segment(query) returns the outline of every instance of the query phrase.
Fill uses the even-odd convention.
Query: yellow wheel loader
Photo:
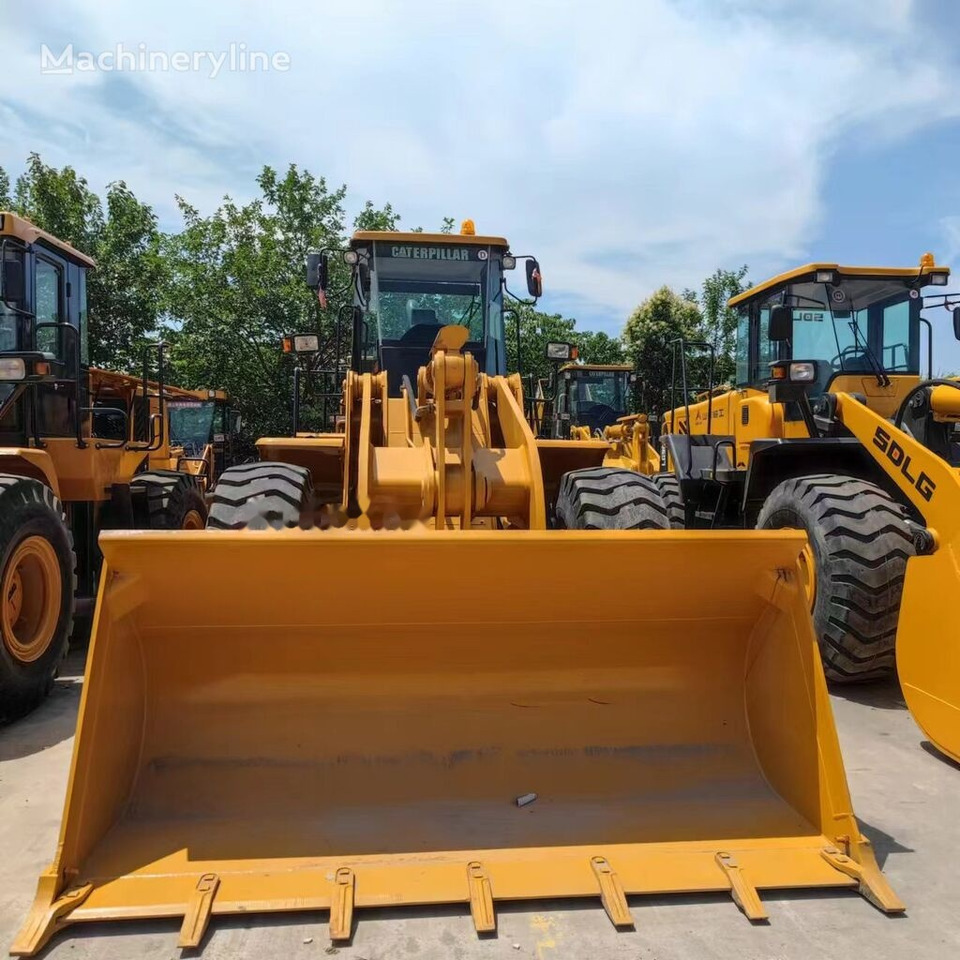
[[[92,368],[87,363],[86,272],[95,265],[85,255],[12,213],[0,213],[0,559],[0,722],[15,719],[33,708],[49,691],[70,637],[75,617],[91,615],[102,560],[96,541],[100,529],[131,527],[203,527],[207,513],[204,495],[207,473],[182,461],[183,449],[172,447],[167,426],[166,398],[198,400],[198,395],[164,386],[162,345],[157,348],[160,382]]]
[[[598,452],[603,451],[603,464],[608,467],[633,470],[646,475],[657,474],[660,469],[660,458],[651,440],[649,420],[647,414],[628,414],[630,396],[636,377],[633,367],[627,364],[586,364],[564,361],[554,373],[545,389],[543,399],[534,402],[531,425],[540,435],[559,440],[568,439],[583,443],[591,443]],[[572,344],[553,342],[546,346],[547,359],[576,359],[576,349]]]
[[[303,910],[327,912],[331,940],[348,941],[362,907],[463,904],[479,933],[495,932],[499,903],[558,897],[593,898],[617,927],[632,927],[641,894],[709,892],[727,894],[753,922],[767,917],[760,892],[780,888],[853,888],[888,913],[904,909],[885,881],[853,815],[797,558],[806,540],[798,531],[705,533],[670,530],[662,501],[648,478],[599,466],[589,444],[536,439],[524,416],[519,377],[506,375],[502,315],[507,273],[517,264],[505,239],[463,234],[357,233],[345,253],[354,295],[353,342],[343,394],[343,432],[261,440],[262,462],[226,470],[215,488],[207,530],[102,534],[105,562],[60,839],[12,953],[31,956],[65,925],[114,919],[176,918],[182,948],[196,948],[216,915]],[[307,278],[324,290],[327,261],[312,256]],[[587,590],[616,599],[584,610],[575,600]],[[530,293],[539,293],[539,268],[527,267]]]
[[[926,367],[932,369],[932,328],[920,312],[926,306],[948,304],[947,297],[923,296],[928,286],[945,286],[950,272],[927,254],[916,268],[869,268],[820,263],[798,268],[755,287],[729,301],[739,314],[736,386],[691,402],[684,357],[679,364],[678,406],[665,415],[661,440],[665,472],[654,478],[678,523],[687,527],[804,528],[811,539],[802,562],[827,678],[840,682],[867,680],[888,673],[902,657],[915,658],[902,650],[919,633],[917,621],[897,617],[902,605],[915,606],[903,591],[920,588],[921,578],[905,577],[930,519],[925,504],[905,491],[893,467],[838,414],[835,396],[855,396],[872,417],[912,432],[929,453],[948,464],[960,463],[951,439],[942,434],[942,422],[951,423],[955,390],[921,378],[923,334],[926,327]],[[950,702],[960,705],[960,672],[954,672]]]

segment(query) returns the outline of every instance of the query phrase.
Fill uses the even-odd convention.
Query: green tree
[[[584,331],[575,333],[574,339],[578,348],[580,361],[584,363],[597,364],[613,364],[625,362],[625,353],[622,341],[618,338],[614,338],[603,332]]]
[[[313,292],[304,284],[304,264],[307,251],[342,247],[344,186],[332,190],[323,178],[291,165],[283,175],[266,166],[257,178],[260,196],[241,207],[228,197],[212,215],[204,216],[193,206],[178,197],[185,229],[167,239],[166,252],[171,272],[167,304],[171,357],[178,380],[186,386],[227,388],[242,413],[248,438],[290,432],[292,361],[279,349],[283,335],[315,331],[329,350],[339,309],[349,300],[346,268],[338,258],[332,257],[328,307],[321,311]]]
[[[624,328],[623,340],[627,357],[638,373],[637,390],[637,409],[659,415],[669,408],[672,373],[673,341],[678,339],[699,340],[702,326],[701,311],[691,293],[679,295],[664,285],[639,305],[629,317]]]
[[[356,230],[374,231],[395,231],[400,229],[400,215],[395,211],[390,203],[386,203],[382,208],[377,209],[369,199],[353,222]]]
[[[10,180],[8,174],[0,167],[0,209],[4,210],[8,210],[14,205],[10,193]]]
[[[716,352],[715,382],[719,384],[732,383],[735,376],[736,362],[735,353],[737,326],[737,313],[726,305],[728,300],[751,286],[746,279],[748,267],[744,265],[736,270],[718,269],[704,280],[699,299],[702,312],[703,339],[712,344]]]
[[[25,172],[17,178],[11,203],[15,211],[96,259],[97,267],[88,277],[88,302],[90,362],[97,366],[125,370],[136,369],[142,360],[144,344],[155,337],[163,296],[166,273],[160,250],[161,238],[152,208],[140,202],[122,180],[108,185],[105,205],[70,165],[58,169],[45,164],[37,154],[30,154]],[[5,175],[0,182],[0,196],[5,192],[3,180],[10,184]]]
[[[534,389],[538,380],[549,380],[555,365],[546,359],[546,347],[549,342],[576,343],[575,325],[576,321],[558,314],[548,314],[525,302],[508,303],[505,317],[507,350],[507,369],[511,372],[519,371],[523,377],[524,387],[528,392]],[[519,322],[519,354],[516,329]]]

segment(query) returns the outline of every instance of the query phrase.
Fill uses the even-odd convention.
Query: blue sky
[[[423,0],[299,4],[286,0],[254,5],[184,2],[133,5],[114,0],[70,0],[54,5],[5,4],[0,50],[5,67],[0,85],[0,165],[14,176],[34,149],[49,163],[74,165],[97,190],[120,178],[155,207],[166,229],[178,226],[174,194],[212,211],[224,193],[246,200],[260,165],[297,163],[337,184],[347,182],[352,213],[367,199],[394,204],[408,225],[438,226],[444,216],[473,217],[481,230],[507,235],[516,251],[540,256],[547,286],[546,306],[577,316],[580,327],[618,332],[631,308],[658,286],[695,287],[716,267],[748,263],[753,281],[811,259],[912,266],[927,249],[960,270],[960,56],[952,43],[960,27],[960,6],[948,0],[601,0],[587,3]],[[41,44],[58,54],[70,42],[79,51],[138,50],[217,54],[233,44],[289,57],[289,69],[266,72],[211,71],[76,71],[71,75],[41,75]],[[960,346],[951,337],[947,311],[934,311],[938,368],[960,370]]]

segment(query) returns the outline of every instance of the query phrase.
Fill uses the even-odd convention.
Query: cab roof
[[[68,243],[37,227],[27,219],[9,211],[2,211],[0,215],[0,236],[10,236],[15,237],[27,244],[40,243],[89,268],[93,268],[97,265],[94,260]]]
[[[748,302],[777,287],[788,283],[812,281],[818,271],[833,271],[842,277],[855,278],[898,279],[918,279],[927,278],[932,274],[950,275],[949,267],[937,265],[932,254],[928,253],[921,257],[919,266],[899,268],[892,267],[844,266],[833,263],[810,263],[775,276],[729,299],[727,306],[732,307]]]
[[[632,372],[633,366],[629,364],[590,364],[568,363],[560,367],[560,372],[573,371],[571,370],[590,372]]]
[[[452,245],[471,245],[497,247],[509,250],[509,243],[505,238],[501,237],[454,233],[429,233],[406,231],[355,231],[350,242],[351,247],[375,241],[393,243],[405,243],[409,244],[430,243]]]

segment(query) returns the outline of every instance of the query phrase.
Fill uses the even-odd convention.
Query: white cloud
[[[437,225],[445,215],[474,217],[481,229],[510,236],[516,250],[539,254],[549,287],[563,300],[581,305],[584,317],[607,318],[613,330],[638,300],[660,283],[691,286],[717,266],[750,262],[755,276],[808,256],[807,246],[822,218],[820,199],[826,165],[837,144],[854,136],[880,141],[908,136],[920,126],[959,112],[953,75],[923,51],[910,23],[910,0],[821,0],[803,5],[755,0],[613,0],[594,3],[462,4],[434,2],[299,5],[283,0],[267,5],[218,7],[170,0],[161,6],[89,1],[45,24],[20,18],[6,34],[2,165],[16,167],[33,148],[49,162],[73,164],[97,186],[121,177],[169,219],[176,191],[209,210],[225,191],[244,199],[259,164],[297,162],[351,189],[352,203],[390,201],[411,224]],[[290,71],[273,74],[147,74],[124,77],[145,92],[141,102],[129,103],[130,88],[105,85],[103,77],[39,77],[39,46],[55,26],[57,36],[92,50],[144,41],[157,50],[222,49],[232,41],[291,55]]]

